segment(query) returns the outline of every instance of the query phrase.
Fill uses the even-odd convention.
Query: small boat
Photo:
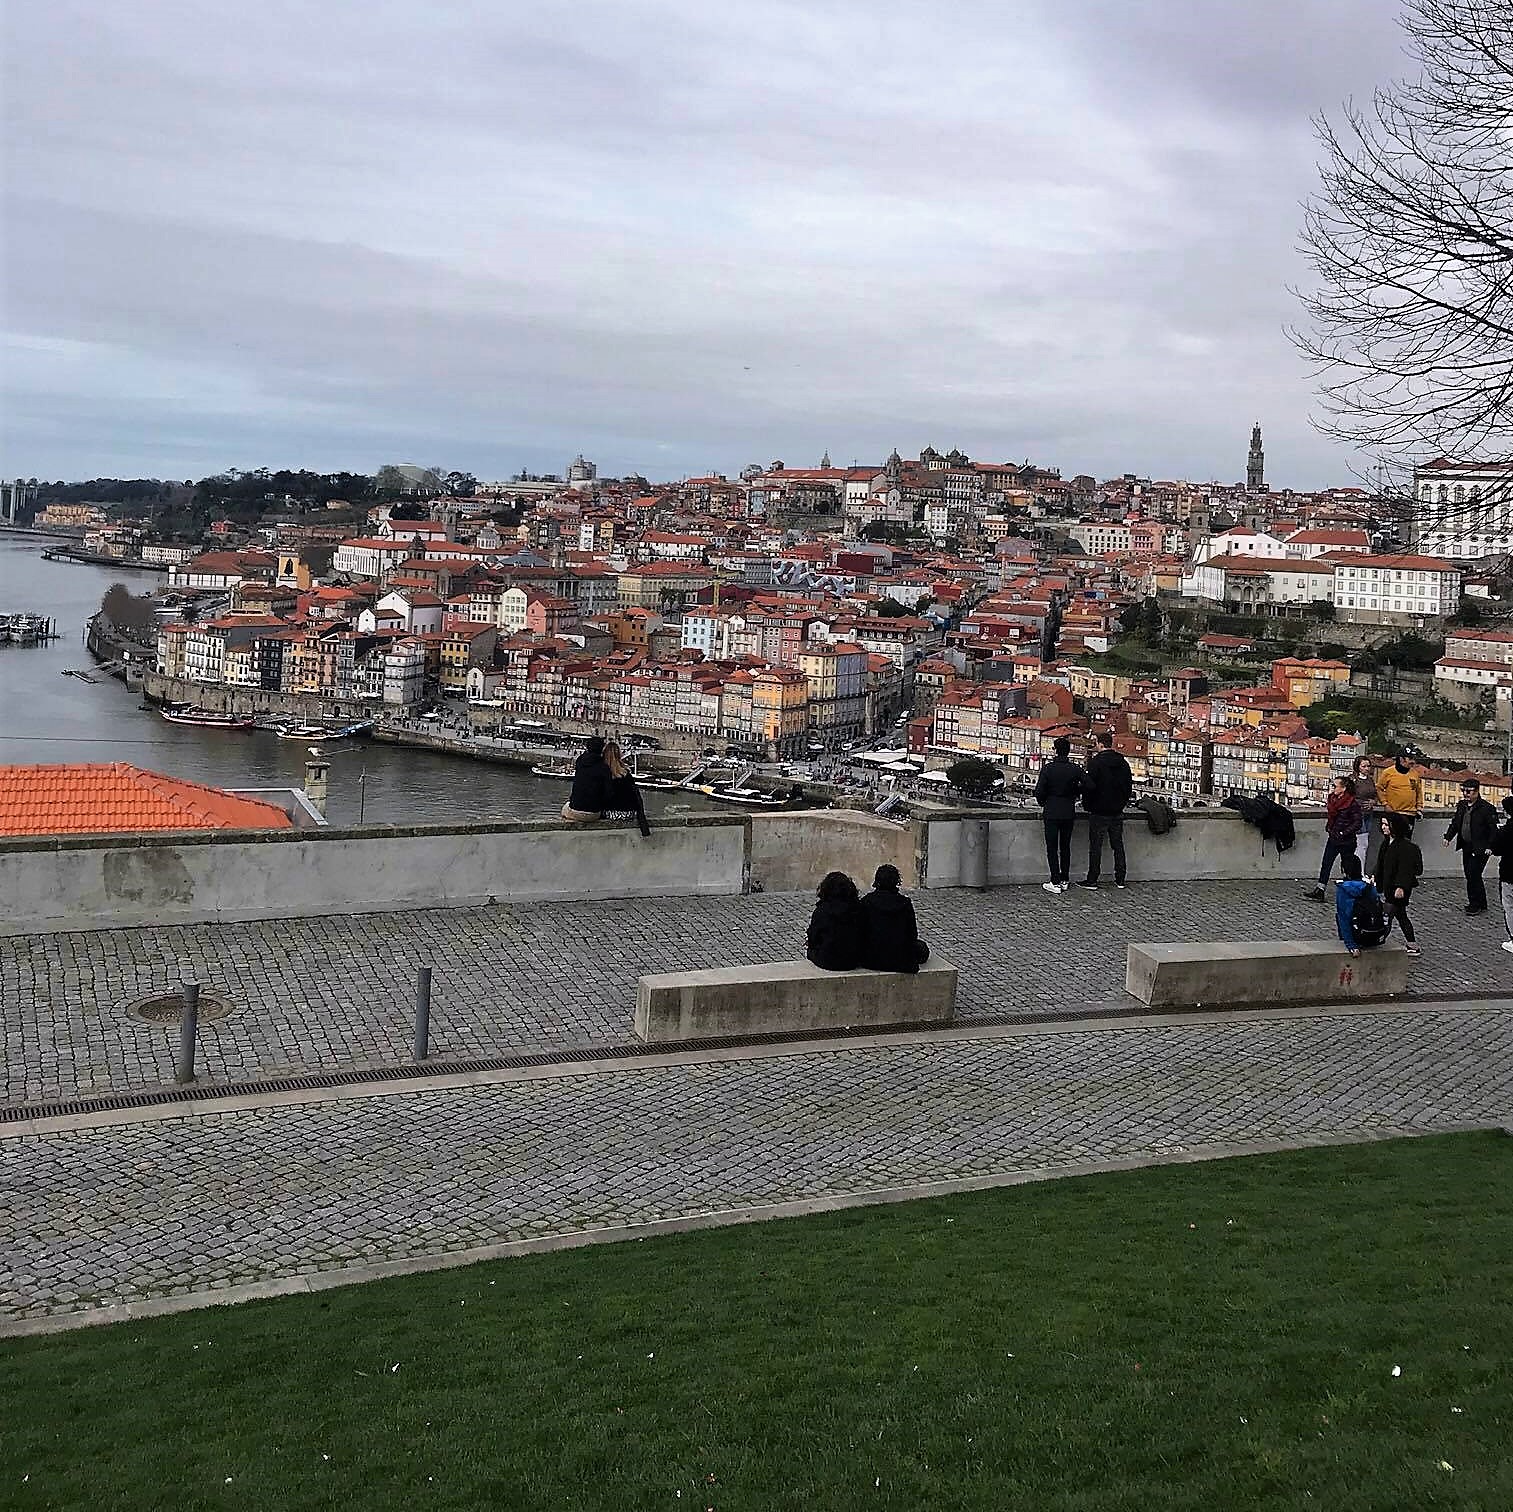
[[[648,777],[637,775],[636,779],[638,786],[644,789],[673,791],[687,786],[687,777]]]
[[[255,727],[255,720],[251,717],[213,711],[191,706],[164,707],[160,712],[163,718],[170,723],[210,728],[231,729],[250,729]]]
[[[325,726],[318,724],[301,724],[279,723],[272,728],[278,739],[297,740],[315,740],[332,738],[332,734]]]
[[[558,780],[573,780],[575,773],[573,766],[560,765],[533,765],[530,769],[532,775],[543,778]]]
[[[787,800],[767,793],[757,788],[722,785],[700,785],[693,789],[716,801],[755,807],[774,807],[783,805]]]

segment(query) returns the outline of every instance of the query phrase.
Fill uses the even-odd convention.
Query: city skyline
[[[1287,340],[1299,200],[1314,187],[1310,115],[1383,82],[1403,65],[1395,17],[1368,3],[1284,5],[1254,19],[1187,7],[1029,6],[1012,19],[977,4],[931,19],[903,6],[838,6],[813,16],[763,2],[725,16],[681,4],[582,7],[568,23],[442,7],[383,13],[274,6],[232,35],[210,15],[161,22],[88,2],[10,14],[10,50],[34,63],[8,90],[10,252],[4,473],[186,477],[263,464],[370,470],[391,458],[464,467],[481,477],[553,470],[580,450],[608,473],[670,478],[756,463],[873,460],[930,445],[1081,472],[1238,481],[1249,425],[1261,417],[1274,487],[1348,485],[1357,461],[1310,429],[1311,380]]]

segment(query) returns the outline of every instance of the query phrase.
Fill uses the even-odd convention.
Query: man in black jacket
[[[1468,897],[1466,914],[1475,915],[1487,912],[1487,900],[1483,872],[1497,832],[1497,813],[1493,806],[1482,798],[1478,779],[1468,777],[1461,785],[1462,796],[1444,836],[1444,844],[1448,847],[1453,840],[1461,852]]]
[[[1070,740],[1062,735],[1053,742],[1053,758],[1042,766],[1034,793],[1035,800],[1042,808],[1047,857],[1050,879],[1042,888],[1048,892],[1064,893],[1069,889],[1070,849],[1077,800],[1083,789],[1085,773],[1070,760]]]
[[[1113,731],[1104,730],[1098,736],[1099,749],[1088,763],[1083,784],[1083,806],[1089,816],[1089,862],[1087,876],[1077,886],[1089,890],[1096,890],[1099,880],[1104,835],[1108,837],[1112,851],[1116,887],[1122,891],[1127,885],[1126,854],[1122,835],[1123,813],[1133,793],[1132,771],[1126,759],[1113,748]]]

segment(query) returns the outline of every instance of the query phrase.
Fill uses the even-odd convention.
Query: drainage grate
[[[134,1001],[126,1007],[127,1016],[156,1027],[176,1027],[181,1023],[183,1012],[183,994],[157,994]],[[202,993],[198,998],[197,1022],[202,1025],[224,1019],[231,1010],[230,1005],[220,998]]]

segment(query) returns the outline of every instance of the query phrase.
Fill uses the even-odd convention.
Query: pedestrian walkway
[[[1196,1154],[1506,1122],[1513,1118],[1513,1003],[1303,1012],[946,1033],[893,1042],[668,1057],[662,1062],[496,1075],[477,1084],[265,1099],[249,1106],[178,1106],[42,1127],[0,1127],[0,1333],[51,1319],[91,1320],[104,1308],[227,1300],[268,1290],[445,1263],[506,1243],[685,1220],[734,1219],[819,1204],[1081,1169],[1095,1162],[1181,1159]]]
[[[789,894],[740,897],[534,904],[153,929],[126,929],[0,938],[0,1032],[6,1104],[46,1101],[92,1092],[140,1090],[172,1082],[176,1034],[129,1018],[126,1005],[191,977],[232,1005],[229,1017],[201,1028],[199,1063],[203,1078],[221,1083],[287,1073],[404,1063],[410,1057],[414,974],[420,963],[434,967],[433,1046],[435,1057],[454,1060],[551,1048],[622,1045],[630,1039],[637,978],[643,973],[801,956],[810,900]],[[917,892],[921,929],[937,951],[961,966],[960,1015],[967,1022],[1009,1014],[1037,1018],[1129,1012],[1131,1001],[1122,990],[1128,941],[1334,937],[1332,908],[1302,898],[1296,883],[1161,884],[1050,897],[1037,888]],[[1503,932],[1494,915],[1466,919],[1459,885],[1437,880],[1416,894],[1414,911],[1425,953],[1414,965],[1409,989],[1420,995],[1513,994],[1513,957],[1497,948]]]

